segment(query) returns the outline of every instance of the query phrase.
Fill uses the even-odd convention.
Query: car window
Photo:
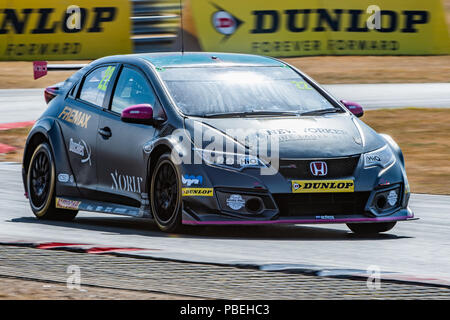
[[[80,93],[80,99],[91,103],[97,106],[102,106],[106,91],[110,82],[110,80],[115,70],[116,66],[104,66],[106,67],[101,67],[88,74],[85,79]]]
[[[248,66],[230,67],[207,67],[165,68],[160,74],[176,104],[183,114],[200,116],[210,114],[223,113],[256,112],[260,111],[275,112],[286,112],[301,113],[309,111],[334,108],[333,104],[322,94],[312,86],[300,75],[290,68],[283,66],[263,67]]]
[[[131,68],[124,67],[121,73],[115,90],[111,107],[111,110],[120,113],[126,108],[138,104],[149,104],[153,106],[155,105],[155,96],[149,84],[144,76],[139,72]]]
[[[78,85],[78,83],[74,85],[73,86],[71,90],[70,89],[69,96],[73,98],[75,97],[75,95],[76,89]]]

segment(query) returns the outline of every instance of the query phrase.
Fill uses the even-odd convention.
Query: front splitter
[[[327,216],[320,216],[319,218],[309,217],[281,217],[275,220],[250,220],[224,219],[218,215],[210,216],[204,220],[197,220],[193,218],[185,212],[183,212],[183,216],[182,223],[185,225],[253,225],[276,224],[319,224],[342,223],[366,223],[387,222],[391,222],[413,220],[417,220],[411,210],[407,209],[408,210],[403,209],[391,216],[385,217],[376,217],[372,218],[361,216],[353,217],[331,218],[324,218]]]

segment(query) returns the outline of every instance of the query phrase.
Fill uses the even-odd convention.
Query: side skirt
[[[114,204],[106,202],[96,201],[83,199],[79,198],[65,197],[59,197],[57,196],[55,200],[57,208],[72,210],[76,210],[92,212],[104,213],[118,215],[129,216],[139,218],[152,218],[151,214],[146,210],[144,206],[140,207],[141,208],[118,204]]]

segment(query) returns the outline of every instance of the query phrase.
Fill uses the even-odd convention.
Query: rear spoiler
[[[86,64],[48,64],[47,61],[34,61],[33,64],[34,80],[38,79],[46,75],[47,75],[48,71],[64,71],[79,70],[84,67],[88,65]]]

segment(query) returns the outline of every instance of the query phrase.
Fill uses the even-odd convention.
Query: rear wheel
[[[78,211],[59,209],[55,207],[55,167],[51,149],[47,143],[41,143],[36,149],[33,154],[28,168],[27,179],[27,186],[30,205],[33,212],[38,219],[48,219],[68,221],[73,220],[77,214]]]
[[[179,231],[181,227],[181,184],[178,172],[174,164],[170,159],[170,154],[166,153],[160,157],[153,172],[151,180],[150,197],[151,208],[156,223],[161,230],[165,232],[172,232]]]
[[[386,232],[392,229],[396,224],[396,222],[384,222],[382,223],[357,223],[347,224],[350,230],[357,234],[375,234],[383,232]]]

